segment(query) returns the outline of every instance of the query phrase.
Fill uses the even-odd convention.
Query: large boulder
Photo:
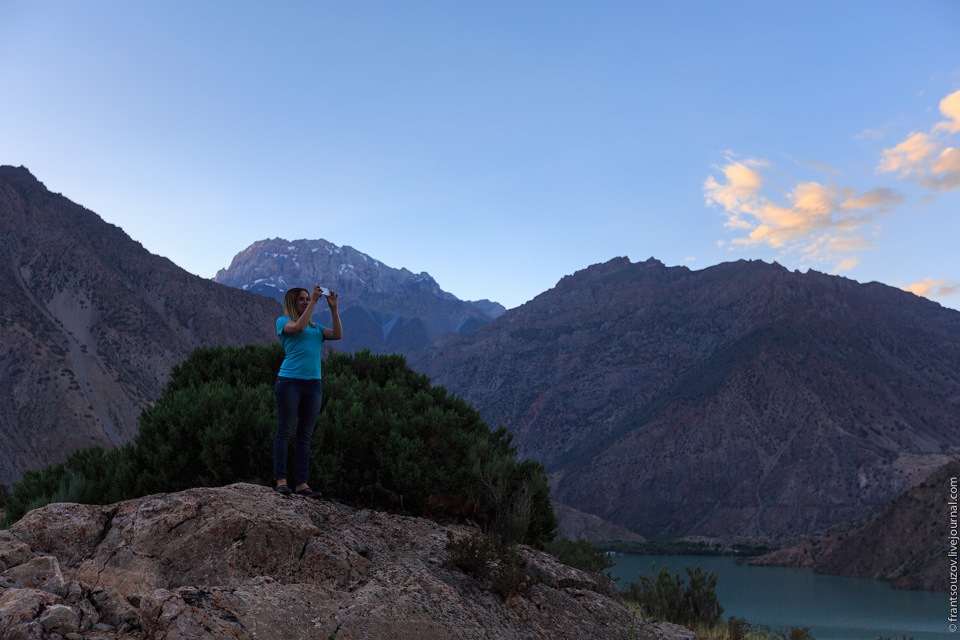
[[[0,536],[0,638],[279,638],[479,638],[625,638],[637,635],[664,640],[695,637],[679,626],[646,623],[632,616],[609,577],[578,571],[533,548],[519,550],[534,584],[525,594],[504,598],[484,583],[446,565],[448,536],[458,539],[475,533],[464,525],[443,526],[426,519],[353,508],[331,501],[282,496],[267,488],[246,483],[220,488],[206,488],[150,496],[113,505],[52,504],[29,513]]]

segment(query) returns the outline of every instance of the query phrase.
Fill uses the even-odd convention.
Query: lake
[[[609,572],[622,590],[631,582],[638,582],[640,573],[650,574],[651,564],[669,567],[672,574],[676,569],[686,578],[684,567],[700,565],[705,571],[713,571],[718,577],[717,591],[725,620],[732,616],[745,619],[752,624],[781,629],[788,627],[808,627],[816,640],[875,640],[879,635],[900,640],[905,636],[920,640],[960,639],[960,633],[949,631],[949,599],[946,593],[893,590],[886,582],[822,575],[807,569],[780,567],[760,567],[737,565],[734,556],[655,556],[624,554],[613,558],[616,564]]]

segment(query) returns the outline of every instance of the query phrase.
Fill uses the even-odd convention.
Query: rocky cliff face
[[[217,489],[196,489],[174,494],[160,494],[109,506],[53,504],[31,512],[7,531],[0,532],[0,629],[10,638],[95,638],[211,639],[390,638],[420,640],[456,638],[607,639],[642,637],[654,640],[694,640],[695,634],[675,625],[646,623],[635,619],[621,601],[610,578],[575,570],[536,550],[521,547],[526,572],[537,579],[529,593],[504,599],[484,584],[445,564],[448,534],[456,538],[473,534],[466,526],[443,527],[428,520],[352,508],[332,502],[280,496],[267,487],[239,484]]]
[[[163,257],[152,255],[116,226],[107,224],[94,213],[46,189],[26,168],[0,167],[0,408],[0,483],[11,484],[25,470],[61,460],[68,452],[97,444],[109,448],[134,436],[140,411],[159,395],[171,368],[199,345],[238,344],[273,341],[272,328],[279,309],[275,301],[193,277]]]
[[[811,272],[803,274],[760,262],[727,263],[695,272],[682,267],[668,268],[654,260],[634,264],[622,257],[563,278],[556,287],[466,337],[447,337],[409,359],[411,364],[479,408],[489,423],[509,425],[523,454],[545,463],[558,501],[638,532],[728,534],[762,537],[821,531],[874,514],[932,468],[960,453],[960,313],[899,290]]]
[[[285,291],[294,286],[310,288],[315,284],[331,287],[340,295],[340,313],[345,329],[345,335],[338,348],[350,351],[366,348],[376,353],[408,353],[428,345],[439,336],[448,332],[466,335],[504,312],[503,306],[491,301],[465,302],[442,290],[428,273],[415,274],[405,269],[394,269],[348,246],[340,247],[323,240],[286,240],[277,238],[257,242],[235,256],[230,266],[218,272],[214,280],[219,283],[272,297],[282,302]],[[319,322],[329,324],[329,311],[321,304]]]
[[[955,538],[951,548],[951,519],[957,520],[957,511],[950,512],[952,499],[956,510],[956,483],[960,473],[960,461],[954,461],[942,467],[918,485],[907,491],[870,521],[851,530],[822,537],[753,559],[752,564],[812,567],[818,573],[892,581],[895,588],[932,590],[946,592],[949,588],[950,552],[957,553]]]
[[[556,537],[575,541],[582,539],[595,543],[612,541],[621,542],[646,542],[645,538],[621,526],[615,525],[592,514],[583,512],[557,502],[553,502],[553,506],[558,522]]]

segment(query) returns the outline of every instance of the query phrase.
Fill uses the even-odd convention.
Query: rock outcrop
[[[205,488],[150,496],[113,505],[53,504],[34,510],[0,535],[0,627],[3,638],[226,638],[291,639],[316,638],[389,638],[425,640],[447,638],[573,638],[594,639],[642,637],[660,640],[695,639],[695,635],[680,626],[638,621],[623,604],[611,579],[603,575],[585,573],[561,564],[550,555],[522,546],[525,569],[537,581],[526,594],[503,598],[484,584],[446,565],[448,534],[457,538],[473,534],[470,528],[457,525],[445,527],[425,519],[352,508],[335,502],[281,496],[266,487],[237,484],[221,488]]]

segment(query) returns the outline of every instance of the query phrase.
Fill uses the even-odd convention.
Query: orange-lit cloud
[[[733,237],[718,242],[717,246],[730,248],[763,247],[796,257],[806,266],[825,265],[833,272],[847,271],[857,266],[859,253],[871,248],[880,229],[879,220],[904,200],[899,190],[886,187],[861,191],[832,183],[841,172],[830,165],[809,161],[797,164],[830,178],[776,185],[766,179],[772,168],[768,162],[758,159],[738,159],[728,155],[727,162],[706,178],[703,186],[706,203],[724,212],[726,225]],[[911,180],[932,192],[960,190],[960,93],[958,89],[939,102],[941,118],[926,131],[913,131],[897,144],[883,150],[878,167],[880,172]],[[948,296],[960,293],[960,283],[928,279],[906,288],[919,295]],[[879,130],[861,136],[871,138],[885,133]]]
[[[920,296],[934,299],[938,298],[951,296],[960,293],[960,282],[928,278],[912,284],[903,289]]]
[[[755,215],[755,211],[760,208],[759,196],[762,185],[761,177],[757,170],[765,164],[751,159],[743,162],[731,162],[721,169],[727,182],[721,183],[715,180],[712,176],[708,177],[704,187],[707,193],[708,203],[717,205],[729,212],[727,226],[735,228],[750,228],[750,223],[742,219],[741,214]]]
[[[891,148],[883,150],[878,169],[882,172],[897,172],[902,177],[914,176],[923,187],[938,192],[960,189],[960,150],[951,145],[953,137],[960,132],[960,89],[941,100],[939,108],[944,119],[934,125],[929,133],[913,132],[903,141]]]
[[[944,130],[951,134],[960,132],[960,89],[944,98],[940,103],[939,107],[941,112],[946,119],[935,126],[935,130]]]
[[[703,185],[707,204],[720,208],[727,217],[725,225],[741,234],[731,241],[734,246],[765,246],[786,253],[799,253],[803,261],[810,264],[827,264],[835,271],[847,271],[858,263],[854,254],[871,246],[875,220],[903,199],[896,190],[881,188],[859,193],[852,189],[810,181],[798,183],[786,193],[769,195],[761,171],[769,166],[762,160],[731,160],[720,169],[723,178],[709,176]]]
[[[894,147],[883,151],[880,167],[881,172],[890,172],[899,171],[902,176],[923,171],[930,157],[937,153],[937,147],[930,139],[928,135],[921,133],[912,133],[907,139]]]

